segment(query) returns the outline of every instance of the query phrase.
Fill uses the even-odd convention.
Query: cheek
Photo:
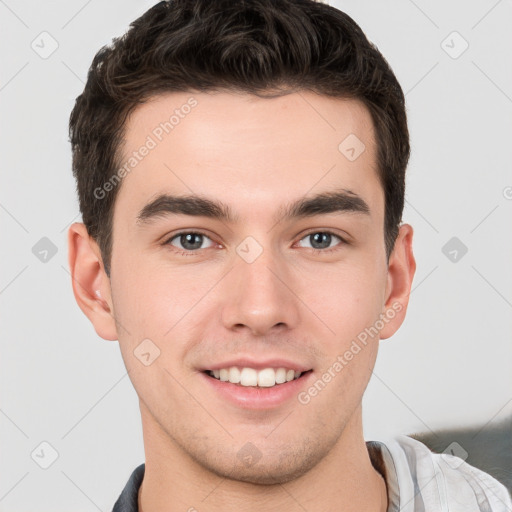
[[[156,265],[145,265],[127,262],[126,266],[119,265],[112,281],[112,295],[117,324],[120,350],[131,381],[138,394],[150,410],[165,413],[166,408],[179,404],[186,407],[186,397],[175,379],[184,382],[182,363],[186,348],[187,336],[183,329],[189,322],[187,314],[195,297],[200,291],[190,287],[186,279],[173,272],[165,271]]]
[[[382,310],[383,289],[385,282],[385,274],[376,266],[360,264],[344,268],[339,267],[333,272],[316,274],[315,286],[304,286],[301,296],[322,321],[311,315],[308,329],[318,341],[318,346],[323,353],[317,377],[322,381],[328,389],[317,402],[318,408],[326,407],[334,412],[333,403],[355,408],[370,379],[377,355],[379,340],[378,332],[373,328]],[[324,384],[319,383],[318,388],[322,389]]]
[[[300,295],[304,302],[317,316],[315,321],[323,321],[324,329],[331,334],[328,337],[337,348],[341,348],[366,328],[374,324],[382,310],[385,284],[385,274],[376,267],[361,264],[341,266],[327,272],[317,271],[313,280],[304,281]]]
[[[178,267],[172,267],[163,260],[145,255],[143,251],[126,251],[123,258],[118,258],[113,265],[115,272],[112,276],[112,290],[115,297],[115,306],[116,317],[128,326],[127,330],[139,336],[163,338],[180,318],[185,317],[204,292],[204,285],[200,282],[203,277],[192,269],[185,269]],[[121,248],[117,254],[124,253]]]
[[[367,267],[363,273],[351,266],[350,271],[333,273],[327,277],[317,276],[316,282],[319,286],[313,289],[304,287],[305,303],[310,304],[322,322],[315,318],[309,322],[309,329],[322,352],[316,380],[311,389],[305,390],[304,400],[314,402],[318,411],[328,411],[328,414],[343,415],[356,408],[370,379],[377,355],[379,342],[379,336],[374,327],[382,309],[382,298],[376,284],[380,278]],[[317,323],[317,329],[312,323]]]
[[[164,263],[153,261],[149,264],[140,257],[140,261],[131,261],[117,262],[116,273],[112,275],[112,295],[116,320],[118,324],[118,337],[123,358],[128,369],[139,373],[141,362],[133,356],[141,352],[159,355],[154,366],[165,368],[174,375],[183,371],[181,366],[190,347],[190,341],[197,338],[194,330],[204,314],[202,309],[207,301],[208,290],[219,280],[218,276],[194,270],[192,264],[188,269],[172,268]]]

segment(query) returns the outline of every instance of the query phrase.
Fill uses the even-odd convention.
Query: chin
[[[233,471],[225,471],[216,475],[240,482],[256,485],[274,485],[283,484],[292,481],[305,474],[311,468],[302,466],[300,467],[278,467],[259,464],[250,468],[242,467],[238,463]]]
[[[219,477],[255,485],[273,485],[284,484],[302,476],[312,469],[322,458],[322,453],[307,453],[303,450],[298,453],[280,453],[276,451],[274,456],[270,458],[255,451],[251,454],[252,449],[249,442],[236,455],[234,460],[217,456],[212,460],[204,461],[195,461]]]

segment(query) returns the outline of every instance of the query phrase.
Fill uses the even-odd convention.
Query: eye
[[[191,231],[181,232],[174,235],[163,244],[166,245],[170,245],[177,248],[179,253],[183,254],[190,253],[213,246],[214,244],[210,238],[201,232]],[[206,240],[210,241],[210,245],[206,247],[202,247]]]
[[[163,245],[171,245],[177,253],[183,255],[192,255],[199,252],[202,249],[207,249],[217,245],[205,234],[198,231],[183,231],[175,234],[166,241]],[[303,247],[310,248],[316,253],[328,253],[332,251],[338,250],[341,246],[349,243],[338,235],[330,231],[315,231],[308,234],[300,240],[299,244],[304,241],[309,242],[309,245],[300,245]],[[338,239],[339,243],[331,247],[332,243]]]
[[[303,239],[302,237],[301,241],[305,240],[310,242],[309,248],[310,247],[316,252],[322,252],[324,253],[333,251],[338,249],[340,245],[348,244],[345,240],[339,236],[329,231],[317,231],[307,234]],[[329,247],[334,240],[335,238],[341,242],[333,247]]]

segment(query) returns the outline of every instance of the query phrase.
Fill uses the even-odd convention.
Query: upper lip
[[[234,366],[242,368],[247,367],[259,370],[267,368],[281,368],[292,369],[295,371],[304,372],[312,369],[311,366],[301,363],[281,358],[276,358],[261,360],[256,360],[248,358],[238,358],[216,363],[212,363],[207,366],[200,368],[201,371],[214,370],[218,370]]]

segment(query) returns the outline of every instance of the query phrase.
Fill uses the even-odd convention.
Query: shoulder
[[[419,501],[423,502],[425,512],[463,510],[469,512],[489,511],[512,512],[512,500],[507,488],[488,473],[468,464],[460,457],[447,453],[434,453],[424,444],[408,436],[402,435],[374,442],[380,446],[385,466],[390,502],[395,502],[399,510],[414,512]]]
[[[144,476],[145,468],[145,463],[142,463],[133,470],[125,486],[115,504],[112,512],[138,512],[138,492]]]

